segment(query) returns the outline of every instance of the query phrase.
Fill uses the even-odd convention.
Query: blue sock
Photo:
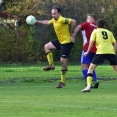
[[[85,70],[82,70],[83,75],[85,80],[86,80],[87,76],[88,69],[83,69]]]
[[[93,79],[95,83],[97,80],[96,72],[94,70],[93,73]]]
[[[84,69],[86,70],[82,70],[83,75],[85,80],[86,80],[87,76],[88,69]],[[93,78],[94,82],[98,81],[96,74],[95,70],[94,72],[93,70]]]

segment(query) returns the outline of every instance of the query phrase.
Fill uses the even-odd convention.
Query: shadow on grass
[[[10,84],[23,83],[33,83],[46,82],[56,82],[60,80],[60,78],[44,79],[34,78],[29,78],[31,79],[27,78],[12,78],[10,79],[6,79],[0,80],[0,83],[4,83],[7,84],[5,83]],[[116,78],[112,78],[102,77],[97,79],[100,81],[104,81],[117,80]],[[66,78],[66,81],[72,81],[70,80],[75,81],[77,82],[79,80],[85,80],[82,78]]]

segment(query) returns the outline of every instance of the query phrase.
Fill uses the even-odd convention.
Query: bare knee
[[[93,73],[93,72],[97,66],[97,65],[91,63],[88,70],[88,73]]]
[[[63,60],[60,60],[61,65],[63,66],[65,64]]]
[[[44,49],[46,53],[47,53],[51,51],[51,45],[48,43],[44,45]]]
[[[50,52],[52,50],[57,48],[50,42],[46,44],[45,43],[44,48],[46,53]]]
[[[61,59],[60,61],[62,69],[62,70],[66,70],[67,68],[67,60]]]
[[[49,45],[48,47],[48,44],[45,44],[44,47],[44,49],[48,49]]]
[[[87,69],[88,69],[90,64],[81,64],[81,66],[82,70]]]

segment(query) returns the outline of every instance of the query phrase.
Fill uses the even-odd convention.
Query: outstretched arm
[[[49,25],[49,20],[36,20],[36,23],[41,23],[42,24]]]

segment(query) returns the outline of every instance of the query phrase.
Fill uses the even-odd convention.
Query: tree
[[[3,10],[1,11],[6,10],[5,1],[6,0],[0,0],[0,10]]]
[[[66,17],[69,17],[77,20],[77,24],[84,22],[86,20],[86,16],[89,12],[90,13],[96,14],[97,18],[102,18],[102,17],[106,19],[108,23],[107,24],[107,28],[108,28],[114,32],[115,37],[117,37],[117,33],[116,35],[117,29],[116,27],[117,23],[117,0],[42,0],[8,0],[4,2],[7,9],[4,11],[13,15],[15,20],[16,19],[21,18],[22,24],[20,28],[17,29],[20,33],[19,37],[18,38],[15,34],[16,32],[9,33],[9,31],[3,31],[3,34],[4,33],[8,32],[8,34],[3,36],[2,34],[1,35],[0,39],[5,38],[6,38],[7,43],[11,43],[7,41],[11,38],[10,41],[12,41],[12,43],[8,49],[4,47],[8,47],[6,45],[2,48],[4,48],[4,54],[8,53],[4,58],[11,57],[13,61],[17,61],[19,57],[21,61],[25,60],[26,61],[35,61],[44,60],[45,58],[44,50],[39,48],[42,48],[45,43],[56,37],[55,33],[52,27],[50,26],[42,26],[41,24],[37,24],[33,26],[28,26],[25,21],[26,17],[29,15],[33,15],[38,19],[51,19],[51,8],[54,6],[58,6],[62,9],[62,13],[61,14]],[[72,51],[73,51],[71,56],[72,60],[75,59],[75,60],[80,56],[81,46],[82,44],[79,38],[81,38],[80,33],[78,33],[76,39],[76,43]],[[14,51],[13,46],[17,45],[18,42],[18,51]],[[32,37],[32,34],[33,36],[35,31],[36,35]],[[0,57],[2,53],[3,51],[0,51]],[[5,44],[1,43],[1,47]],[[58,55],[55,50],[55,55]],[[0,33],[2,33],[2,31],[1,29]],[[38,57],[41,55],[43,57]],[[16,53],[16,56],[13,54]],[[4,59],[5,58],[1,59],[4,60]]]

